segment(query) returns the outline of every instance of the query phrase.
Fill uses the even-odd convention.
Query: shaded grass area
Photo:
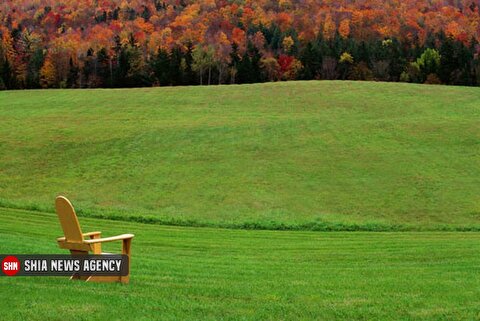
[[[131,283],[126,286],[118,284],[89,284],[69,281],[64,277],[36,278],[14,278],[0,277],[1,296],[0,307],[2,320],[174,320],[211,319],[240,320],[318,319],[327,320],[471,320],[480,317],[480,308],[477,303],[480,292],[480,237],[478,233],[384,233],[255,231],[173,227],[82,218],[81,223],[85,231],[101,230],[105,236],[128,232],[134,233]],[[61,232],[56,216],[46,213],[0,209],[0,253],[65,253],[56,247],[55,239]],[[119,250],[120,244],[108,244],[106,251]]]
[[[427,232],[441,231],[448,232],[480,232],[480,225],[476,224],[457,225],[441,224],[432,224],[424,226],[416,224],[392,224],[373,222],[352,223],[330,222],[318,220],[312,222],[298,223],[286,223],[274,221],[266,221],[254,220],[246,222],[202,221],[191,219],[180,219],[156,215],[134,214],[130,212],[115,210],[103,210],[98,213],[92,212],[88,210],[78,209],[77,214],[83,217],[121,221],[170,226],[189,227],[203,227],[231,229],[258,230],[293,231],[311,231],[330,232],[334,231],[367,232],[416,232],[420,231]],[[47,213],[49,208],[33,205],[13,203],[6,201],[0,200],[0,209],[9,210],[17,209]]]
[[[61,90],[0,92],[0,206],[53,212],[53,198],[61,193],[71,198],[81,215],[175,225],[270,229],[353,230],[387,231],[392,230],[478,230],[480,221],[480,93],[477,88],[422,86],[408,84],[312,81],[302,82],[232,86],[106,90]]]

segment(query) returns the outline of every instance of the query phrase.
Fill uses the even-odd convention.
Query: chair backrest
[[[82,243],[84,240],[80,225],[74,209],[70,201],[66,198],[62,196],[58,196],[55,201],[56,211],[60,221],[64,234],[66,241],[76,243]]]

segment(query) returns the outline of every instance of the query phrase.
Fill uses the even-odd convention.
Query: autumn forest
[[[476,86],[480,85],[480,23],[479,4],[477,0],[270,0],[150,0],[91,0],[69,1],[39,0],[3,0],[0,7],[0,89],[125,87],[230,84],[302,79],[338,79],[392,81]]]

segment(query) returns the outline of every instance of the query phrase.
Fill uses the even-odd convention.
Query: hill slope
[[[480,220],[480,127],[480,91],[475,88],[423,86],[401,84],[337,82],[297,82],[239,86],[158,88],[115,90],[64,90],[0,92],[0,195],[2,206],[53,210],[53,198],[60,193],[70,196],[82,214],[177,224],[277,228],[359,229],[438,228],[475,228]]]

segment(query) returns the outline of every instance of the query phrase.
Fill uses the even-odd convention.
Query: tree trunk
[[[109,59],[109,64],[110,78],[110,82],[109,87],[113,87],[113,72],[112,63],[112,59]]]

